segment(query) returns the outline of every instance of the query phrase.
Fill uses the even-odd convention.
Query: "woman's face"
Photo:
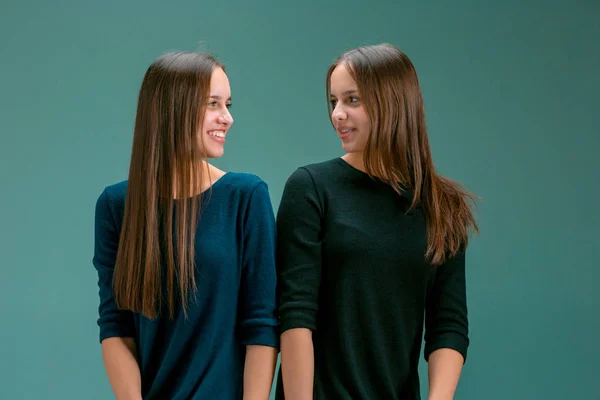
[[[229,129],[234,122],[229,110],[231,103],[231,92],[228,79],[222,68],[215,68],[211,77],[209,98],[206,107],[203,124],[201,131],[200,137],[206,157],[211,158],[218,158],[222,156],[224,152],[224,148],[225,138]]]
[[[336,131],[342,142],[343,149],[348,153],[361,153],[364,151],[370,131],[370,125],[366,111],[361,100],[361,97],[356,83],[350,74],[346,66],[342,63],[336,67],[332,73],[330,80],[330,86],[332,110],[331,118]]]

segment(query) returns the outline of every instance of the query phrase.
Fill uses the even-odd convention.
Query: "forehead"
[[[345,64],[339,64],[333,71],[330,78],[331,94],[336,95],[342,92],[346,91],[350,89],[358,89],[355,81],[350,74],[348,68]]]
[[[211,76],[211,83],[210,81],[211,92],[230,92],[229,82],[228,78],[224,71],[220,68],[215,68]]]

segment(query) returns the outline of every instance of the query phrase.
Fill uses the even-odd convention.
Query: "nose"
[[[234,121],[233,120],[232,116],[228,109],[225,109],[225,111],[219,115],[218,119],[218,123],[226,125],[232,125]]]
[[[332,112],[332,119],[335,121],[339,121],[344,120],[348,117],[347,116],[346,112],[342,110],[339,106],[336,105],[336,106]]]

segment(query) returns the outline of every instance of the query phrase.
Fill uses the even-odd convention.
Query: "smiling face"
[[[346,65],[342,62],[333,70],[330,80],[330,98],[332,109],[331,117],[333,125],[342,142],[343,149],[348,153],[363,153],[370,133],[370,123],[359,92],[357,84],[350,74]]]
[[[229,111],[231,104],[231,92],[229,83],[226,73],[218,67],[213,70],[211,77],[209,97],[206,106],[202,128],[199,137],[201,141],[205,154],[207,158],[220,158],[224,153],[224,145],[227,133],[234,121]]]

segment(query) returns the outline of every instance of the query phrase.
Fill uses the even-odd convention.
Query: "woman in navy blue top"
[[[154,62],[147,71],[140,89],[128,180],[107,186],[97,200],[95,219],[95,245],[93,263],[97,271],[100,301],[98,322],[104,363],[111,386],[118,399],[268,399],[275,367],[278,342],[275,289],[275,222],[267,185],[255,175],[220,171],[205,160],[222,156],[228,130],[232,124],[230,86],[223,66],[211,56],[199,53],[166,53]]]

